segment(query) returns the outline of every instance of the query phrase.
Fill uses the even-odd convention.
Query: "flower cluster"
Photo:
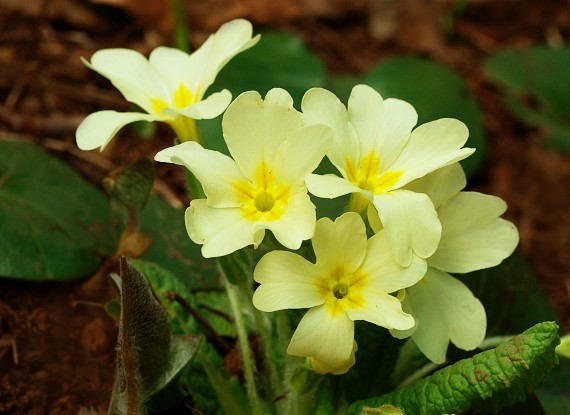
[[[307,357],[311,366],[319,373],[345,373],[355,361],[354,320],[364,320],[388,329],[397,337],[410,337],[433,362],[443,362],[450,341],[462,349],[472,350],[482,341],[486,330],[486,317],[483,307],[466,286],[447,272],[464,273],[496,265],[511,254],[518,242],[518,233],[512,224],[500,218],[506,207],[502,199],[473,192],[461,192],[467,182],[458,162],[474,151],[463,147],[469,134],[466,126],[456,119],[441,119],[416,127],[417,115],[411,104],[395,99],[383,99],[376,91],[363,84],[353,89],[347,108],[329,91],[318,88],[308,90],[303,99],[300,112],[294,109],[291,97],[282,88],[269,91],[264,100],[255,92],[247,92],[237,97],[224,114],[222,125],[225,139],[233,159],[220,153],[204,149],[198,143],[188,142],[160,151],[155,159],[185,165],[202,183],[206,198],[193,200],[186,214],[186,226],[193,241],[202,245],[203,256],[210,257],[225,255],[249,245],[258,246],[269,229],[285,248],[296,250],[304,240],[310,239],[316,259],[315,264],[291,251],[271,251],[261,259],[254,270],[254,279],[259,285],[253,297],[254,306],[263,311],[308,308],[292,338],[287,351],[292,355]],[[307,192],[322,198],[332,198],[351,193],[350,211],[333,221],[327,218],[316,221],[315,208],[308,197]],[[326,154],[340,175],[320,175],[312,173]],[[367,223],[374,234],[367,238]]]
[[[397,338],[410,337],[433,362],[443,362],[449,342],[467,351],[476,348],[486,333],[485,309],[467,287],[448,273],[463,273],[494,266],[511,254],[518,242],[518,233],[511,223],[500,218],[507,208],[500,198],[463,190],[467,180],[458,162],[475,151],[465,147],[469,129],[456,119],[440,119],[416,127],[417,113],[409,103],[396,99],[385,99],[369,85],[354,86],[346,107],[332,92],[316,87],[305,93],[299,112],[288,92],[275,87],[263,98],[255,91],[244,92],[231,103],[231,94],[225,90],[201,100],[219,70],[231,57],[257,43],[249,23],[240,19],[226,24],[191,56],[165,47],[153,51],[148,62],[136,52],[121,50],[100,51],[93,56],[90,67],[110,79],[129,101],[137,104],[149,114],[102,111],[87,118],[77,132],[78,145],[86,150],[105,146],[120,127],[135,120],[163,121],[172,125],[182,143],[158,152],[156,160],[186,166],[201,184],[205,197],[192,200],[184,216],[189,237],[202,247],[203,257],[222,257],[249,246],[259,247],[269,230],[285,249],[271,251],[261,258],[254,270],[254,280],[259,284],[251,301],[258,309],[267,312],[288,309],[309,309],[300,321],[287,349],[289,354],[306,357],[310,366],[318,373],[344,374],[355,362],[354,320],[363,320],[387,329]],[[216,117],[225,110],[221,126],[230,156],[202,147],[193,120]],[[334,220],[319,218],[309,195],[329,199],[351,194],[347,212]],[[320,175],[313,172],[326,156],[339,173]],[[309,239],[314,255],[314,262],[295,252]]]

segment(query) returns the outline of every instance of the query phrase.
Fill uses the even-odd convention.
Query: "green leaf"
[[[169,316],[171,331],[175,334],[196,334],[201,332],[196,321],[184,308],[180,303],[169,298],[169,293],[174,293],[196,308],[195,300],[184,283],[175,275],[158,264],[149,261],[138,259],[134,259],[130,261],[136,268],[142,272],[148,282],[151,286],[153,291]]]
[[[384,98],[392,97],[402,99],[412,104],[418,113],[419,119],[417,123],[421,124],[441,118],[455,118],[465,123],[469,129],[469,137],[466,146],[477,149],[475,153],[461,162],[468,176],[473,175],[482,164],[486,148],[486,143],[480,110],[476,101],[471,94],[465,81],[453,71],[435,62],[412,57],[397,57],[383,61],[369,72],[363,79],[363,83],[370,85],[380,92]]]
[[[133,163],[111,174],[103,180],[104,187],[108,194],[129,208],[138,210],[142,210],[145,206],[148,200],[155,178],[155,170],[152,161],[146,157],[142,157]]]
[[[559,342],[558,327],[554,322],[545,322],[537,324],[521,334],[491,350],[477,354],[471,358],[462,360],[400,390],[375,398],[356,402],[350,406],[348,414],[358,414],[373,413],[365,408],[376,408],[383,404],[390,404],[404,410],[407,415],[436,415],[461,412],[473,406],[479,411],[491,410],[496,412],[501,408],[521,400],[541,382],[558,361],[554,349]]]
[[[187,288],[195,288],[217,284],[219,274],[214,261],[202,257],[199,245],[192,242],[187,233],[184,218],[184,211],[173,207],[157,196],[151,196],[146,207],[139,215],[139,222],[142,233],[152,238],[152,244],[140,258],[158,264],[180,278]]]
[[[201,340],[196,336],[182,336],[172,337],[167,314],[156,298],[148,283],[142,274],[122,257],[120,263],[120,276],[112,273],[112,278],[120,293],[121,308],[118,341],[116,378],[110,405],[110,414],[145,414],[147,402],[152,395],[165,388],[188,363],[197,351]]]
[[[105,257],[114,251],[116,237],[111,226],[110,204],[104,194],[91,185],[63,163],[30,144],[16,141],[0,141],[0,276],[33,280],[68,279],[84,277],[96,271]]]
[[[271,88],[279,87],[288,91],[294,99],[298,106],[307,89],[324,85],[325,77],[324,65],[316,56],[307,49],[299,37],[291,34],[272,32],[265,32],[262,36],[258,44],[232,59],[220,73],[209,91],[216,91],[226,88],[230,90],[234,99],[243,92],[253,90],[259,92],[263,98]],[[213,120],[202,120],[197,123],[208,148],[227,153],[227,148],[222,138],[221,121],[221,116]]]
[[[555,49],[545,46],[536,46],[531,48],[520,50],[504,51],[488,58],[485,64],[485,70],[488,77],[502,87],[506,95],[506,102],[509,108],[519,119],[531,125],[540,127],[548,131],[549,135],[548,139],[550,143],[566,151],[570,151],[570,117],[567,112],[570,105],[570,47]]]
[[[311,52],[307,49],[300,38],[296,35],[278,32],[265,32],[257,45],[233,58],[219,74],[211,90],[215,91],[225,88],[229,89],[235,97],[245,91],[253,90],[258,91],[263,97],[270,89],[278,87],[286,89],[298,104],[307,89],[324,85],[325,69],[321,61]]]

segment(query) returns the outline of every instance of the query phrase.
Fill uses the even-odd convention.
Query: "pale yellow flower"
[[[236,19],[221,26],[216,33],[211,35],[201,47],[191,54],[172,48],[160,47],[152,51],[148,60],[137,51],[126,49],[104,49],[95,53],[86,65],[111,81],[127,100],[137,105],[147,113],[131,112],[123,113],[107,110],[94,113],[88,116],[77,129],[76,136],[78,147],[84,150],[103,149],[124,125],[137,121],[156,121],[168,123],[175,131],[180,141],[199,140],[194,120],[214,118],[222,113],[231,102],[231,93],[226,89],[203,98],[207,89],[214,81],[218,73],[232,57],[256,44],[260,36],[252,37],[252,27],[250,22],[242,19]]]
[[[408,185],[409,190],[425,192],[433,201],[442,225],[442,234],[440,243],[435,253],[427,259],[428,269],[424,278],[412,287],[407,288],[403,308],[415,317],[416,326],[410,330],[402,332],[393,331],[392,334],[400,338],[410,336],[423,353],[434,362],[440,363],[444,362],[449,342],[464,350],[473,350],[481,343],[485,336],[486,328],[486,315],[483,305],[464,284],[448,273],[466,273],[495,266],[510,255],[518,243],[518,233],[515,226],[510,222],[500,218],[507,208],[505,202],[497,197],[474,192],[461,192],[466,184],[465,175],[458,163],[439,170]]]
[[[327,218],[318,220],[312,243],[316,258],[315,264],[292,252],[273,251],[265,255],[256,266],[253,277],[260,285],[254,293],[253,302],[258,309],[269,312],[286,309],[311,308],[301,320],[286,351],[291,355],[309,357],[328,368],[338,368],[347,364],[353,351],[354,320],[364,320],[385,328],[405,330],[415,325],[413,318],[402,311],[400,301],[390,294],[416,283],[425,274],[426,262],[414,254],[408,267],[402,267],[394,259],[388,247],[384,233],[380,232],[367,240],[365,224],[359,214],[350,212],[343,215],[334,222]]]
[[[473,153],[474,149],[462,148],[468,137],[467,127],[460,121],[453,119],[440,119],[414,128],[417,121],[417,113],[411,105],[398,99],[383,99],[375,90],[365,85],[357,85],[352,91],[346,108],[335,95],[324,89],[316,88],[309,90],[303,98],[302,107],[304,121],[308,124],[325,124],[333,130],[334,144],[327,156],[342,175],[311,175],[306,179],[309,192],[322,198],[333,198],[347,194],[353,194],[352,209],[361,213],[366,212],[372,219],[380,220],[385,230],[389,246],[397,261],[404,266],[409,264],[413,253],[423,258],[431,257],[438,245],[441,233],[441,227],[433,204],[426,195],[403,188],[406,184],[435,170],[465,158]]]
[[[315,208],[309,198],[305,184],[305,177],[319,165],[331,143],[330,129],[322,125],[303,126],[300,114],[293,107],[293,100],[285,90],[275,88],[267,93],[264,101],[256,91],[242,93],[228,108],[223,117],[222,125],[224,137],[233,159],[221,153],[203,148],[197,142],[187,142],[163,150],[156,155],[156,160],[184,165],[195,175],[202,185],[207,198],[193,200],[186,212],[186,225],[190,238],[195,242],[203,245],[202,254],[206,257],[224,256],[248,245],[258,246],[263,239],[266,230],[270,230],[281,244],[290,249],[298,249],[303,241],[312,238],[316,222]]]

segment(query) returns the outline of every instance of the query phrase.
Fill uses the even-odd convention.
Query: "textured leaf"
[[[436,415],[461,412],[471,407],[481,410],[497,410],[521,400],[542,381],[557,362],[557,357],[554,350],[559,341],[557,325],[553,322],[545,322],[536,325],[510,340],[500,345],[495,349],[480,353],[469,359],[462,360],[400,390],[375,398],[356,402],[349,407],[349,414],[357,414],[366,413],[365,408],[374,408],[384,404],[391,404],[404,410],[407,415]]]
[[[105,195],[83,179],[67,166],[31,144],[14,141],[0,141],[0,276],[34,280],[65,279],[84,277],[96,271],[106,256],[113,252],[116,238],[111,227],[111,214],[108,200]]]
[[[116,378],[110,405],[110,414],[134,414],[138,415],[147,413],[146,404],[150,397],[165,387],[186,366],[198,349],[200,342],[199,337],[183,336],[172,337],[167,314],[156,298],[144,276],[123,257],[120,262],[120,276],[113,273],[112,277],[120,293],[121,308],[118,341]]]
[[[485,70],[489,78],[499,84],[505,91],[507,104],[512,112],[520,119],[526,123],[546,129],[549,133],[549,142],[566,151],[570,151],[570,117],[567,110],[570,106],[570,47],[554,49],[546,46],[536,46],[531,48],[520,50],[504,51],[488,58],[485,64]]]
[[[486,140],[481,119],[481,114],[477,104],[464,80],[454,72],[438,63],[411,57],[398,57],[382,61],[364,77],[363,82],[377,89],[384,98],[394,97],[410,102],[418,112],[419,124],[431,121],[440,118],[457,118],[466,124],[469,129],[469,138],[465,146],[478,149],[475,153],[466,159],[460,161],[467,175],[472,175],[483,162],[486,149]]]

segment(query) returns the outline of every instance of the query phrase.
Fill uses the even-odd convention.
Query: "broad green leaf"
[[[184,210],[174,208],[158,196],[151,196],[147,205],[139,215],[139,222],[142,233],[152,238],[152,243],[148,250],[142,255],[141,259],[155,262],[175,275],[189,288],[193,288],[216,285],[219,274],[214,261],[203,258],[200,250],[201,246],[194,243],[189,237],[186,230],[184,218]]]
[[[105,195],[64,164],[31,144],[17,141],[0,141],[0,276],[32,280],[61,280],[84,277],[96,271],[106,256],[114,251],[116,237],[112,228],[109,202]]]
[[[418,113],[418,123],[421,124],[441,118],[455,118],[465,123],[469,129],[469,137],[466,146],[477,149],[475,153],[461,162],[468,176],[473,175],[483,162],[486,149],[486,143],[480,110],[465,81],[453,71],[442,65],[434,62],[412,57],[397,57],[383,61],[375,67],[363,78],[362,83],[372,86],[385,98],[398,98],[407,101],[413,105]]]
[[[324,66],[317,57],[306,48],[299,37],[291,34],[271,32],[265,32],[262,36],[258,44],[232,59],[220,73],[215,82],[208,90],[215,91],[225,88],[230,90],[234,99],[243,92],[253,90],[259,92],[263,98],[270,89],[278,87],[287,90],[294,99],[298,109],[302,98],[307,89],[324,85],[325,75]],[[208,148],[228,153],[222,138],[221,121],[221,116],[213,120],[202,120],[197,123]]]
[[[543,380],[558,361],[554,349],[559,342],[558,327],[554,322],[545,322],[536,325],[494,349],[477,354],[471,358],[462,360],[404,388],[380,397],[356,402],[350,406],[348,414],[359,414],[374,413],[366,408],[375,408],[385,404],[390,404],[402,409],[408,415],[438,415],[448,413],[458,413],[473,407],[482,412],[491,410],[495,412],[525,398],[526,394],[531,391]]]
[[[117,353],[117,365],[115,383],[111,400],[109,414],[147,414],[146,405],[151,396],[164,389],[190,361],[198,349],[201,340],[198,336],[180,335],[175,337],[171,335],[167,313],[155,297],[151,288],[143,275],[123,257],[120,261],[120,276],[112,273],[112,278],[120,294],[121,307]]]
[[[547,139],[549,143],[570,152],[570,116],[567,111],[570,105],[570,47],[559,48],[555,49],[547,46],[536,46],[531,48],[519,50],[504,51],[489,57],[485,63],[485,70],[488,77],[502,87],[506,95],[506,102],[511,111],[524,122],[545,129],[549,134]]]

